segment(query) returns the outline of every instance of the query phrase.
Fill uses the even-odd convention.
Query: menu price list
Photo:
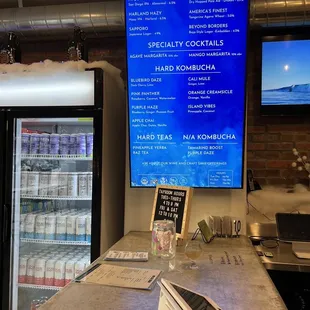
[[[246,47],[248,15],[248,2],[243,0],[190,0],[186,3],[180,0],[170,1],[143,1],[127,0],[126,5],[126,20],[127,30],[129,118],[130,124],[131,178],[132,186],[154,186],[153,182],[165,181],[170,184],[171,175],[177,175],[177,184],[201,187],[242,187],[244,123]],[[209,168],[232,171],[228,182],[220,177],[218,181],[210,180]],[[180,183],[180,178],[187,179],[185,184]],[[164,164],[155,165],[158,161]]]
[[[233,171],[214,171],[210,170],[209,173],[209,185],[212,187],[219,187],[232,186],[233,182]]]

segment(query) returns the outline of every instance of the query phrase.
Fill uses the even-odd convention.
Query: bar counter
[[[185,270],[183,264],[188,262],[184,254],[184,246],[178,246],[173,271],[167,262],[149,255],[149,262],[116,262],[111,264],[131,267],[159,269],[163,270],[162,277],[202,294],[209,296],[224,310],[256,310],[267,309],[278,310],[286,308],[279,294],[247,237],[243,236],[235,239],[215,239],[209,244],[202,244],[203,253],[197,263],[201,269],[195,270]],[[131,310],[138,309],[157,310],[160,290],[157,283],[152,291],[146,291],[72,282],[54,296],[45,304],[40,307],[41,310],[101,310],[106,309]],[[116,250],[139,251],[150,251],[151,232],[130,232],[110,249]],[[101,262],[105,255],[101,255],[94,263]]]

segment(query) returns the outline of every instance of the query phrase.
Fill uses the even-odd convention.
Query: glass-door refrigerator
[[[20,80],[11,80],[7,85],[5,99],[19,106],[3,111],[6,127],[6,149],[3,218],[3,249],[5,259],[2,264],[3,284],[2,309],[25,310],[37,307],[70,282],[104,251],[123,235],[123,202],[120,198],[124,181],[123,169],[116,168],[111,171],[110,166],[124,165],[125,160],[120,152],[126,146],[112,140],[115,131],[121,140],[125,139],[125,127],[120,94],[113,96],[113,92],[118,93],[117,86],[114,91],[111,82],[108,88],[104,85],[109,78],[101,69],[80,72],[56,74],[57,78],[48,74],[39,77],[25,74]],[[20,107],[21,103],[32,105],[26,108]],[[114,224],[112,230],[106,222]],[[48,102],[50,107],[40,106]]]
[[[4,166],[5,154],[4,150],[5,142],[5,138],[3,134],[1,135],[0,133],[0,209],[4,204],[4,187],[3,189],[4,183]],[[3,240],[0,239],[0,279],[4,278],[3,277],[2,267],[4,259],[3,250]],[[0,132],[4,133],[6,128],[5,125],[5,120],[4,115],[0,113]],[[0,237],[3,237],[1,236],[3,229],[3,225],[2,227],[3,219],[3,212],[0,212]],[[0,300],[2,300],[2,290],[0,290]]]

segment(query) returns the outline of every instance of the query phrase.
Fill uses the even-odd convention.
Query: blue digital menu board
[[[215,188],[242,188],[244,140],[247,34],[248,22],[248,0],[192,0],[156,1],[126,0],[126,20],[130,146],[131,187],[150,187],[160,184]]]

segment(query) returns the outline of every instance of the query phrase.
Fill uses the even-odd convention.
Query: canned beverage
[[[38,211],[39,206],[37,202],[31,201],[30,203],[30,201],[26,203],[27,205],[26,211],[27,213],[32,212]]]
[[[64,201],[62,200],[58,200],[54,201],[54,210],[58,210],[57,211],[62,209],[62,204],[60,204]]]
[[[88,133],[86,136],[86,143],[87,149],[86,147],[87,152],[86,153],[87,157],[92,157],[93,155],[93,133]]]
[[[85,264],[85,270],[90,264],[90,259],[87,257],[83,257],[82,260]]]
[[[75,263],[77,263],[73,260],[69,260],[66,262],[65,273],[65,285],[66,285],[72,281],[75,277]]]
[[[36,215],[34,214],[28,214],[25,219],[25,238],[27,238],[34,239],[35,235],[35,225]]]
[[[45,281],[45,275],[46,259],[42,258],[38,258],[35,263],[34,281],[34,284],[37,285],[44,285]]]
[[[21,283],[26,283],[27,265],[28,260],[28,256],[24,255],[19,258],[19,265],[18,282]]]
[[[28,215],[24,214],[20,214],[20,238],[25,238],[25,224],[26,216]]]
[[[56,219],[55,215],[48,215],[46,216],[45,227],[45,239],[48,240],[55,240],[56,228]]]
[[[59,172],[56,172],[52,171],[49,175],[49,182],[48,195],[51,196],[58,196],[59,177]]]
[[[92,197],[92,191],[93,177],[92,173],[88,173],[87,178],[87,190],[88,188],[87,192],[89,197]]]
[[[39,172],[28,172],[27,189],[27,193],[28,195],[37,196],[39,191]]]
[[[81,133],[77,135],[76,142],[76,154],[80,156],[86,156],[86,135],[83,133]]]
[[[28,179],[28,172],[26,171],[22,171],[21,174],[21,194],[23,195],[27,193]]]
[[[55,264],[55,278],[54,285],[58,287],[63,287],[65,284],[65,262],[62,260],[57,260]]]
[[[47,201],[46,204],[47,211],[53,211],[54,209],[54,205],[55,207],[54,201]]]
[[[52,247],[48,247],[48,249],[44,249],[40,251],[40,253],[47,254],[51,254],[51,250],[54,249]],[[45,214],[44,216],[46,216]]]
[[[67,227],[66,233],[67,231],[67,240],[70,241],[75,241],[76,239],[76,218],[78,218],[74,215],[69,215],[71,216],[67,216],[66,229]]]
[[[75,278],[83,273],[83,272],[85,268],[85,262],[83,261],[79,261],[75,263]]]
[[[74,258],[75,261],[82,261],[82,256],[78,255],[77,254]]]
[[[30,150],[30,134],[26,133],[22,133],[21,138],[21,153],[24,154],[29,154]]]
[[[37,310],[39,308],[41,304],[41,300],[33,300],[32,299],[31,304],[30,310]]]
[[[59,150],[61,155],[67,155],[69,154],[70,142],[70,135],[68,134],[61,134],[60,137],[60,150]]]
[[[67,231],[66,225],[66,221],[67,217],[65,216],[57,216],[56,221],[56,240],[66,240],[66,229]]]
[[[46,262],[49,258],[50,259],[54,258],[54,255],[50,254],[42,254],[41,252],[40,257],[41,258],[42,258],[46,260]]]
[[[91,224],[92,220],[91,216],[86,216],[86,241],[89,243],[91,243]]]
[[[39,154],[40,137],[40,135],[38,134],[31,134],[30,137],[30,154]]]
[[[87,181],[88,177],[88,173],[84,173],[86,172],[82,173],[79,173],[78,179],[79,197],[87,197],[88,193],[88,186]]]
[[[53,202],[49,201],[43,201],[42,204],[42,206],[40,206],[42,209],[42,211],[47,212],[51,209],[51,203]]]
[[[45,172],[40,172],[39,177],[39,195],[42,196],[46,196],[48,195],[49,181],[49,173]]]
[[[38,215],[36,216],[35,225],[35,239],[44,239],[45,237],[45,222],[46,216],[44,215]]]
[[[36,258],[32,257],[30,258],[29,258],[27,262],[26,277],[26,282],[29,284],[34,284],[34,276],[35,268]]]
[[[58,195],[61,196],[68,196],[68,173],[64,173],[60,172],[59,175],[59,184]]]
[[[70,147],[69,149],[70,155],[76,155],[77,151],[77,135],[75,134],[71,134],[73,135],[70,135],[69,143]]]
[[[45,279],[44,284],[50,286],[54,286],[55,278],[55,266],[56,260],[54,259],[49,259],[48,261],[47,259],[45,270]]]
[[[76,219],[76,241],[85,241],[86,239],[86,220],[85,216],[78,216]]]
[[[67,181],[68,187],[68,196],[73,197],[79,196],[78,195],[78,174],[76,173],[68,173],[68,177]]]
[[[28,203],[26,202],[21,202],[21,205],[20,210],[21,214],[24,214],[29,212],[28,209]]]
[[[58,155],[60,150],[60,135],[58,134],[51,134],[50,137],[50,154],[53,155]]]
[[[40,298],[41,304],[42,304],[46,303],[49,299],[47,296],[41,296]]]
[[[40,135],[39,151],[39,155],[40,154],[44,155],[49,154],[50,137],[50,135],[46,133],[44,133]]]

